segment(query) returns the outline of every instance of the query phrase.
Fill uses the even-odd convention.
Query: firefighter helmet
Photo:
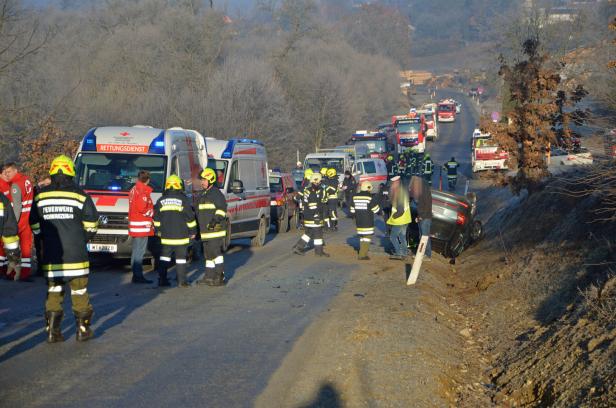
[[[363,181],[360,186],[360,191],[364,192],[368,192],[372,191],[372,183],[368,181]]]
[[[395,158],[391,155],[388,155],[387,157],[387,161],[393,161],[394,159]]]
[[[430,159],[430,155],[429,153],[425,153],[424,158],[424,159],[428,160],[426,159]]]
[[[336,177],[337,173],[336,169],[334,168],[328,168],[326,172],[327,177],[331,178]]]
[[[214,184],[216,180],[216,174],[214,170],[210,168],[205,168],[200,174],[200,178],[203,179],[207,180],[210,184]]]
[[[327,172],[328,168],[326,167],[324,167],[320,169],[320,174],[323,176],[325,176]]]
[[[305,179],[309,180],[313,174],[315,172],[311,169],[313,168],[309,168],[304,171],[304,179]]]
[[[319,173],[313,173],[310,178],[310,182],[316,184],[320,183],[322,180],[322,175]]]
[[[49,172],[50,175],[55,175],[59,173],[69,176],[73,177],[76,175],[74,162],[69,157],[64,155],[58,156],[52,161]]]
[[[176,175],[172,175],[167,178],[165,185],[165,189],[182,190],[182,180]]]

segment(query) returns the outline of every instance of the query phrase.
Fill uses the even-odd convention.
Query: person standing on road
[[[339,182],[337,172],[335,168],[329,168],[326,173],[327,177],[326,184],[327,206],[328,218],[330,223],[329,228],[334,231],[337,231],[338,227],[338,222],[337,211],[339,199],[338,200],[339,188]]]
[[[129,197],[129,210],[128,214],[129,228],[129,234],[132,238],[132,252],[131,256],[132,282],[137,284],[152,283],[152,281],[145,278],[143,272],[143,259],[149,241],[154,235],[154,227],[153,223],[154,207],[151,197],[152,188],[149,186],[150,178],[150,172],[142,170],[138,173],[136,185],[130,190]]]
[[[4,194],[0,194],[0,244],[3,246],[2,263],[5,267],[10,264],[12,269],[18,267],[21,257],[20,253],[18,230],[18,224],[13,211],[10,201]]]
[[[426,181],[419,177],[413,177],[411,181],[410,191],[412,199],[416,203],[417,209],[417,224],[418,222],[420,236],[426,236],[430,237],[430,233],[432,218],[432,200],[431,189]],[[431,250],[431,240],[429,237],[428,240],[425,252],[424,261],[430,261],[432,253]]]
[[[447,162],[443,167],[447,172],[448,186],[450,191],[454,191],[457,183],[457,180],[459,164],[456,162],[455,157],[452,156],[450,161]]]
[[[190,200],[184,193],[182,180],[177,175],[170,175],[165,184],[165,190],[154,207],[154,225],[160,237],[161,247],[158,269],[159,278],[158,287],[169,287],[170,283],[167,276],[167,272],[172,260],[172,256],[175,254],[176,272],[178,287],[188,287],[186,272],[187,254],[190,240],[195,238],[197,224]]]
[[[8,262],[7,259],[6,252],[3,245],[2,240],[0,240],[0,277],[6,276]],[[2,176],[1,169],[5,166],[1,164],[0,169],[0,194],[6,197],[10,206],[10,184]],[[12,209],[12,206],[9,207],[7,206],[8,209]]]
[[[304,209],[304,233],[300,238],[293,248],[294,253],[300,255],[304,255],[309,249],[310,242],[312,241],[314,245],[316,255],[322,257],[329,257],[329,254],[325,253],[323,249],[324,242],[323,239],[323,229],[324,223],[322,218],[323,210],[327,205],[327,198],[325,190],[321,187],[322,177],[320,173],[314,173],[311,177],[309,186],[305,188],[303,193]]]
[[[395,160],[394,159],[393,155],[388,155],[386,161],[388,180],[398,175],[398,166]]]
[[[98,213],[91,197],[77,187],[74,181],[75,173],[74,163],[68,156],[60,155],[53,160],[50,168],[51,184],[42,188],[39,193],[35,196],[29,221],[34,234],[40,235],[42,246],[42,257],[40,261],[40,267],[46,274],[48,281],[48,290],[45,310],[47,341],[52,343],[64,340],[61,330],[61,323],[63,316],[64,286],[67,282],[71,290],[72,307],[76,320],[76,341],[86,341],[94,336],[90,327],[93,310],[87,290],[89,270],[89,261],[86,243],[96,234],[98,223]]]
[[[355,179],[348,169],[345,173],[343,182],[342,187],[343,192],[344,190],[345,201],[346,208],[350,208],[352,201],[353,196],[356,192],[357,184]]]
[[[424,157],[423,166],[423,177],[430,186],[432,185],[432,180],[433,170],[434,164],[429,154],[430,153],[425,153]]]
[[[203,251],[205,258],[205,275],[202,281],[197,283],[213,286],[220,286],[225,285],[223,246],[227,231],[225,224],[227,213],[227,205],[225,197],[218,187],[214,183],[214,171],[210,168],[206,168],[200,173],[201,184],[203,191],[198,198],[197,218],[200,231],[200,235],[203,245]]]
[[[299,191],[297,192],[296,199],[298,204],[299,212],[298,222],[300,223],[299,228],[301,228],[303,224],[303,212],[304,214],[303,197],[304,190],[310,183],[310,179],[314,171],[310,168],[307,168],[304,172],[304,177],[302,181]]]
[[[29,178],[19,172],[18,166],[14,163],[8,163],[3,166],[2,171],[3,178],[10,184],[10,192],[13,208],[18,224],[21,253],[21,266],[20,271],[15,271],[11,273],[7,273],[7,278],[28,282],[32,281],[30,278],[32,262],[31,258],[33,243],[33,234],[29,222],[29,218],[34,196],[34,187]]]
[[[411,212],[409,199],[405,189],[401,187],[400,177],[394,177],[391,183],[390,196],[392,207],[391,215],[387,221],[387,225],[391,225],[390,239],[394,249],[391,259],[405,259],[408,255],[408,245],[406,237],[408,226],[411,222]]]
[[[361,182],[360,191],[353,198],[353,203],[349,210],[355,214],[356,225],[357,233],[360,239],[360,244],[358,254],[358,260],[370,260],[368,255],[371,242],[371,237],[374,235],[375,229],[374,215],[380,211],[379,201],[377,197],[372,195],[372,184],[368,181]]]

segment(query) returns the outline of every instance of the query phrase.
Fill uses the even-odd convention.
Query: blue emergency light
[[[151,154],[165,154],[165,144],[164,139],[165,135],[165,131],[161,131],[159,135],[152,141],[149,147],[148,152]]]
[[[224,151],[222,152],[221,157],[221,158],[226,159],[231,159],[232,157],[235,141],[237,140],[233,139],[228,142],[226,147]]]
[[[96,143],[96,136],[94,133],[96,129],[97,128],[93,128],[88,131],[83,140],[82,147],[82,151],[95,151],[97,150]]]
[[[108,186],[108,190],[115,191],[119,191],[121,190],[121,186],[117,184],[113,183]]]

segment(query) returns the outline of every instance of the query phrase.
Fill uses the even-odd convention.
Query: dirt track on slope
[[[382,255],[373,255],[372,260],[358,267],[351,280],[330,306],[296,343],[256,402],[259,407],[283,406],[288,407],[351,407],[374,406],[401,407],[488,406],[483,392],[477,393],[476,399],[460,399],[463,390],[475,387],[482,388],[480,374],[485,368],[477,355],[478,347],[464,317],[459,312],[464,309],[451,295],[457,284],[456,271],[439,255],[422,270],[417,285],[406,287],[405,282],[407,265],[399,261],[392,261]],[[332,245],[327,248],[337,258],[348,258],[350,262],[356,255],[351,247],[340,245]]]

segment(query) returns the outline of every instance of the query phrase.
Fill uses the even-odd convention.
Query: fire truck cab
[[[147,126],[134,126],[132,127],[100,127],[90,129],[84,137],[81,143],[75,159],[77,184],[91,196],[100,214],[98,233],[88,245],[88,250],[93,253],[105,253],[120,258],[130,257],[132,249],[132,241],[128,234],[129,192],[134,185],[139,171],[146,170],[150,172],[151,178],[150,185],[153,189],[152,198],[154,202],[161,196],[167,176],[174,174],[180,177],[184,182],[185,190],[189,196],[200,191],[199,173],[207,162],[207,152],[204,138],[199,132],[180,128],[160,129]]]
[[[383,133],[364,130],[357,130],[351,137],[347,143],[347,145],[361,146],[365,146],[368,158],[377,158],[385,160],[388,154],[388,150],[387,135]]]
[[[392,118],[392,123],[394,127],[396,136],[396,153],[400,154],[409,147],[416,147],[419,153],[424,152],[425,148],[425,140],[426,128],[425,119],[423,115],[412,109],[411,112],[405,115],[394,115]]]
[[[439,122],[455,122],[456,114],[456,105],[454,101],[450,100],[444,100],[439,102],[437,108],[437,114]]]

